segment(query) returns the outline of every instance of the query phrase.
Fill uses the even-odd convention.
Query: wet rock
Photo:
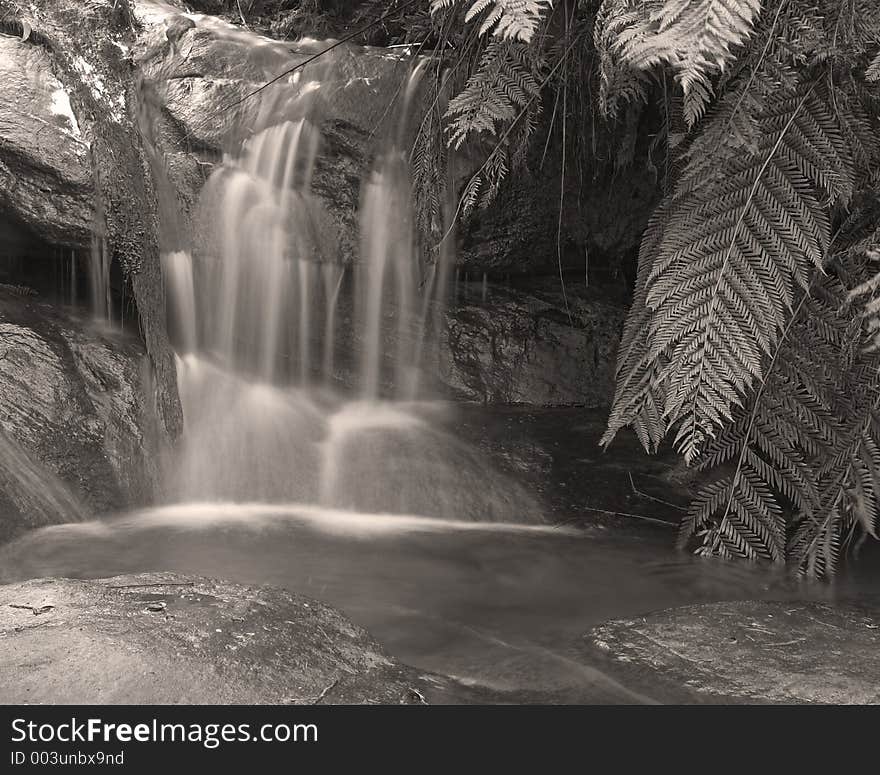
[[[0,702],[10,704],[33,703],[80,704],[420,704],[426,690],[425,679],[387,656],[365,631],[328,606],[279,589],[249,587],[222,581],[160,572],[83,582],[69,579],[43,579],[0,587],[0,630],[6,666],[17,666],[0,672]]]
[[[71,107],[69,93],[53,72],[51,58],[42,48],[9,36],[0,36],[0,211],[14,212],[20,221],[49,242],[71,245],[86,245],[90,241],[93,207],[93,186],[87,148]]]
[[[467,299],[463,287],[446,316],[447,328],[440,348],[441,379],[463,399],[485,403],[526,404],[541,406],[579,405],[589,407],[608,406],[613,392],[615,353],[625,312],[623,307],[569,287],[565,296],[551,284],[527,292],[500,286],[486,285],[485,301],[480,284],[470,284]]]
[[[100,328],[97,324],[72,318],[62,311],[0,290],[0,424],[5,454],[0,454],[0,485],[7,503],[0,517],[0,542],[31,527],[74,520],[90,512],[104,513],[129,504],[147,503],[153,495],[159,442],[146,396],[151,393],[144,383],[145,355],[142,345],[126,336]]]
[[[52,0],[38,0],[25,6],[8,0],[0,0],[3,32],[24,33],[11,54],[17,59],[26,58],[33,66],[10,71],[6,88],[24,95],[31,119],[42,123],[40,112],[48,104],[50,113],[57,112],[47,136],[59,142],[34,140],[34,163],[23,166],[12,142],[20,132],[15,126],[0,124],[0,135],[7,143],[0,142],[0,165],[19,170],[23,179],[0,178],[0,205],[5,201],[8,219],[22,222],[42,240],[59,245],[83,248],[90,246],[93,234],[108,246],[110,256],[126,270],[138,308],[145,344],[156,374],[157,411],[170,438],[179,435],[182,424],[173,359],[165,328],[164,303],[159,261],[161,237],[157,214],[158,205],[142,135],[138,130],[140,103],[136,73],[130,56],[136,29],[128,0]],[[33,197],[18,198],[16,188],[37,189]],[[68,212],[65,197],[75,206]],[[65,215],[54,218],[53,208]],[[79,186],[71,190],[71,177]]]
[[[673,701],[788,703],[875,704],[880,700],[880,610],[877,606],[835,605],[813,602],[769,602],[741,601],[690,606],[653,613],[641,618],[610,621],[593,629],[586,638],[592,649],[605,655],[619,677],[654,683],[658,693]]]

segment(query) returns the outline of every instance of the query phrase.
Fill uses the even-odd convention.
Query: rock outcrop
[[[0,444],[0,489],[6,502],[0,505],[0,542],[31,527],[76,520],[90,513],[103,513],[152,500],[156,481],[159,452],[155,420],[147,398],[145,353],[141,345],[129,337],[103,329],[93,322],[74,319],[58,309],[0,291]]]
[[[642,684],[653,683],[658,695],[672,702],[688,702],[872,704],[880,703],[880,615],[876,607],[812,602],[773,602],[741,601],[689,606],[654,613],[640,618],[608,622],[593,629],[586,638],[593,650],[605,655],[613,669],[625,683],[628,676]]]
[[[446,329],[440,348],[440,378],[462,398],[483,403],[526,404],[538,406],[607,406],[613,393],[615,355],[625,312],[622,306],[569,285],[564,296],[557,283],[550,282],[527,292],[493,285],[472,284],[466,293],[462,288],[446,314]]]
[[[250,586],[162,572],[88,581],[45,579],[0,587],[0,637],[4,645],[4,660],[19,667],[0,672],[0,703],[101,704],[423,704],[426,679],[387,656],[368,634],[333,608],[279,589]]]
[[[46,242],[83,246],[89,244],[93,222],[94,194],[88,150],[71,107],[69,95],[54,73],[50,56],[44,49],[12,37],[0,36],[0,212],[13,212]]]

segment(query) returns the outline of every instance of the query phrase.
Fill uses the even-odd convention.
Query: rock
[[[53,72],[51,58],[42,48],[12,37],[0,36],[0,212],[12,212],[46,241],[64,245],[86,246],[90,242],[93,217],[93,185],[87,147],[73,113],[68,92]]]
[[[440,378],[462,398],[485,403],[526,404],[541,406],[579,405],[589,407],[608,406],[613,395],[615,355],[625,311],[622,306],[589,295],[572,287],[567,288],[567,309],[561,292],[546,284],[528,292],[488,284],[484,301],[481,286],[470,283],[468,293],[472,296],[454,301],[447,313],[447,327],[440,350]]]
[[[875,607],[840,604],[830,605],[814,602],[770,602],[738,601],[681,607],[633,619],[611,621],[594,628],[586,638],[593,649],[604,654],[625,683],[627,677],[653,681],[673,701],[719,701],[759,703],[877,704],[880,698],[880,611]]]
[[[90,581],[43,579],[0,587],[0,637],[4,645],[4,663],[15,668],[0,671],[0,702],[7,704],[40,703],[67,704],[405,704],[422,702],[424,679],[387,656],[365,631],[328,606],[279,589],[249,587],[222,581],[163,572]]]
[[[136,30],[128,0],[38,0],[26,6],[6,0],[0,0],[4,32],[28,30],[15,45],[28,47],[28,52],[14,51],[15,58],[28,57],[38,66],[34,72],[47,83],[35,86],[29,69],[12,72],[10,89],[26,94],[36,90],[30,104],[35,121],[48,98],[50,108],[60,112],[54,124],[67,130],[66,144],[34,142],[34,150],[43,154],[29,166],[17,165],[28,180],[11,182],[0,175],[0,199],[10,209],[3,219],[21,222],[42,239],[66,247],[89,249],[93,236],[108,247],[110,257],[125,269],[137,306],[146,347],[155,372],[157,410],[165,431],[174,439],[183,427],[173,361],[165,327],[164,300],[159,264],[162,235],[157,216],[158,204],[147,153],[138,125],[140,106],[137,75],[130,54]],[[42,232],[52,219],[52,199],[59,194],[57,210],[76,192],[76,206],[46,233]],[[15,154],[0,142],[0,164],[14,169]],[[15,189],[40,188],[33,198],[36,204],[15,195]],[[68,166],[77,171],[60,178],[50,171]],[[73,193],[67,179],[73,176],[81,184]],[[15,134],[9,127],[0,126],[0,135]],[[48,175],[52,185],[40,184]]]
[[[152,498],[157,474],[158,438],[148,401],[149,391],[144,383],[145,352],[140,344],[125,336],[98,328],[97,324],[76,320],[60,310],[0,291],[0,424],[5,454],[0,453],[1,483],[7,502],[7,512],[0,515],[0,542],[30,527],[74,520],[86,514],[113,511],[131,504],[145,504]]]

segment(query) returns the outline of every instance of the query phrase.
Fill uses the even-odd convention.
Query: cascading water
[[[199,238],[191,252],[176,251],[163,256],[170,322],[180,355],[179,377],[186,427],[182,447],[169,465],[170,495],[173,499],[310,503],[376,513],[412,514],[457,520],[540,522],[540,507],[524,490],[491,470],[482,454],[435,426],[430,417],[439,404],[416,403],[431,348],[427,344],[442,309],[448,251],[438,266],[423,267],[414,229],[405,141],[407,117],[422,74],[416,66],[399,100],[400,123],[381,149],[361,188],[359,257],[352,270],[340,261],[332,220],[311,188],[323,141],[313,107],[324,85],[296,79],[296,97],[272,95],[252,109],[254,128],[207,180],[199,202]],[[340,341],[354,344],[338,353]]]

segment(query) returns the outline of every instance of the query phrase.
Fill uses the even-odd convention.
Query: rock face
[[[608,405],[613,392],[615,355],[625,311],[621,306],[588,295],[571,287],[567,289],[567,306],[561,292],[551,285],[528,292],[487,285],[484,299],[480,285],[471,285],[468,300],[461,289],[447,314],[447,328],[441,347],[441,380],[466,400],[488,403],[599,407]]]
[[[4,661],[20,667],[0,672],[0,702],[7,704],[38,703],[71,704],[357,704],[421,704],[423,680],[385,655],[368,634],[330,607],[278,589],[248,587],[226,582],[164,573],[117,577],[95,581],[45,579],[0,587],[0,637],[4,645]]]
[[[6,503],[0,518],[0,542],[28,528],[80,518],[85,514],[112,511],[127,505],[149,502],[154,493],[159,439],[146,397],[150,392],[144,384],[145,354],[141,345],[127,337],[98,329],[96,324],[75,320],[59,310],[0,291],[0,442],[5,446],[0,454],[0,477]]]
[[[14,212],[48,243],[86,245],[90,239],[93,217],[93,186],[87,148],[71,108],[69,95],[52,70],[50,57],[44,50],[12,37],[0,36],[0,211]]]
[[[93,236],[108,247],[110,257],[126,269],[137,304],[146,347],[156,374],[155,394],[158,413],[169,436],[176,437],[182,425],[173,358],[166,334],[159,259],[160,244],[156,197],[140,133],[136,131],[138,108],[136,80],[129,56],[134,27],[128,2],[108,0],[34,2],[26,6],[0,0],[3,32],[22,36],[3,45],[13,69],[8,79],[4,73],[4,101],[23,114],[0,125],[0,206],[7,210],[2,219],[20,222],[41,240],[70,248],[89,249]],[[22,134],[39,124],[30,141]],[[4,167],[16,173],[14,179],[2,172]],[[22,101],[6,102],[17,94]]]
[[[629,675],[643,683],[649,679],[673,701],[788,703],[874,704],[880,701],[880,616],[876,608],[815,603],[745,601],[691,606],[662,611],[634,620],[611,621],[595,628],[587,637],[589,645],[608,656],[624,682]]]

